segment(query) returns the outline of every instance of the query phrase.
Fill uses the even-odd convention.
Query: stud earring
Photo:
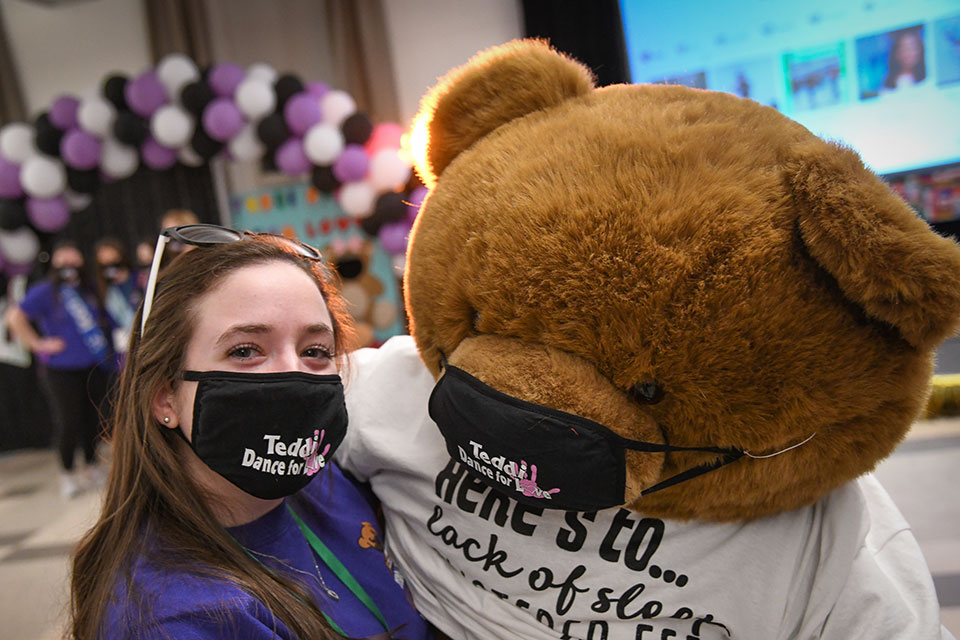
[[[169,417],[165,417],[164,416],[163,421],[165,424],[169,424],[170,423],[170,419]]]

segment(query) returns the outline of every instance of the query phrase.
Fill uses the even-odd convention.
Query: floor
[[[99,493],[87,492],[69,501],[61,500],[58,491],[58,474],[54,454],[48,451],[25,451],[0,455],[0,620],[4,621],[2,637],[26,640],[51,640],[62,637],[66,618],[70,551],[84,530],[93,523],[99,503]],[[954,635],[960,637],[960,502],[956,495],[960,480],[960,419],[943,419],[918,422],[898,451],[878,468],[877,474],[911,525],[931,569],[942,608],[942,621]]]

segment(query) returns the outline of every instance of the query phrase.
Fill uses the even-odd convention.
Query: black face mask
[[[80,280],[80,273],[78,268],[74,267],[62,267],[57,269],[57,279],[60,283],[72,286],[79,284]]]
[[[643,491],[644,496],[739,460],[745,452],[733,448],[672,446],[624,438],[603,425],[582,417],[524,401],[496,390],[457,367],[446,365],[430,397],[429,412],[444,436],[451,457],[467,467],[474,476],[520,502],[531,506],[578,511],[593,511],[623,504],[625,499],[626,449],[649,452],[694,451],[710,452],[723,456],[713,463],[694,467]]]
[[[117,283],[121,282],[121,276],[126,267],[123,263],[113,263],[109,264],[101,265],[101,272],[105,280]]]
[[[275,499],[291,495],[304,488],[329,461],[346,434],[347,416],[341,379],[338,375],[317,375],[299,372],[253,373],[210,371],[206,372],[186,371],[182,379],[198,382],[193,412],[191,448],[206,465],[245,492],[261,499]],[[187,440],[178,428],[177,433]]]

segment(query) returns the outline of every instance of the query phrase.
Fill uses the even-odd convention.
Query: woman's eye
[[[241,359],[248,359],[256,355],[257,351],[256,347],[252,345],[239,345],[230,350],[229,356]]]
[[[331,359],[334,357],[331,350],[322,346],[313,346],[303,350],[303,356],[307,358],[316,358]]]

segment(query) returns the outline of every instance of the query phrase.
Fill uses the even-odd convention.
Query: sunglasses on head
[[[201,223],[168,228],[161,231],[156,245],[144,296],[143,309],[140,332],[142,337],[147,319],[151,311],[163,252],[168,243],[174,242],[195,247],[208,247],[228,243],[238,242],[250,237],[269,237],[282,245],[296,255],[310,260],[323,261],[321,253],[312,247],[281,235],[236,230],[218,225]]]

